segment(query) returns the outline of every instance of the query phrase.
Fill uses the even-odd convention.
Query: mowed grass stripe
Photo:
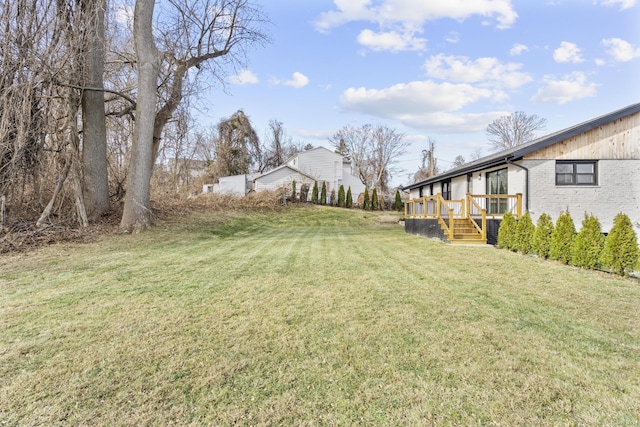
[[[326,208],[299,208],[268,214],[200,214],[142,235],[106,238],[96,243],[45,248],[27,256],[10,256],[0,260],[0,418],[8,424],[178,425],[454,425],[487,425],[630,424],[638,422],[640,319],[634,307],[640,296],[637,281],[588,272],[488,248],[455,247],[405,234],[400,227],[380,224],[384,215]]]

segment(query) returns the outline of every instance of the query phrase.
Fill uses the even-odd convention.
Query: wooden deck
[[[522,214],[522,194],[510,195],[478,195],[466,194],[465,199],[457,200],[445,200],[440,193],[435,195],[412,199],[405,203],[405,219],[436,219],[448,241],[452,244],[487,244],[487,219],[501,219],[505,212],[510,212],[518,219]]]

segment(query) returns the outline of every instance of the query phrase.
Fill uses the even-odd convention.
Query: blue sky
[[[328,138],[345,125],[385,125],[403,134],[411,146],[395,167],[402,169],[393,178],[393,184],[408,184],[408,175],[419,169],[421,149],[427,148],[429,138],[436,141],[436,155],[440,169],[448,169],[457,154],[469,159],[475,154],[488,155],[491,151],[485,135],[485,127],[496,118],[518,110],[545,118],[548,122],[542,136],[640,101],[640,5],[634,0],[446,0],[264,0],[260,2],[271,23],[267,28],[273,43],[249,52],[247,68],[230,77],[226,92],[217,87],[208,94],[206,116],[213,124],[241,109],[249,116],[259,135],[264,137],[271,119],[282,121],[292,141],[328,146]]]

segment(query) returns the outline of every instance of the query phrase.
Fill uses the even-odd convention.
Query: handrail
[[[469,207],[467,208],[468,216],[471,222],[474,226],[480,233],[482,239],[486,241],[487,237],[486,224],[486,209],[484,209],[474,200],[470,194],[467,194],[466,200]],[[477,223],[475,219],[471,214],[471,207],[475,208],[476,210],[480,212],[481,216],[481,226]]]

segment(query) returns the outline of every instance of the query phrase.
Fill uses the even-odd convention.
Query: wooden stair
[[[483,239],[480,231],[478,231],[470,219],[466,218],[454,219],[454,240],[448,239],[450,244],[473,244],[484,245],[487,243],[486,239]]]

